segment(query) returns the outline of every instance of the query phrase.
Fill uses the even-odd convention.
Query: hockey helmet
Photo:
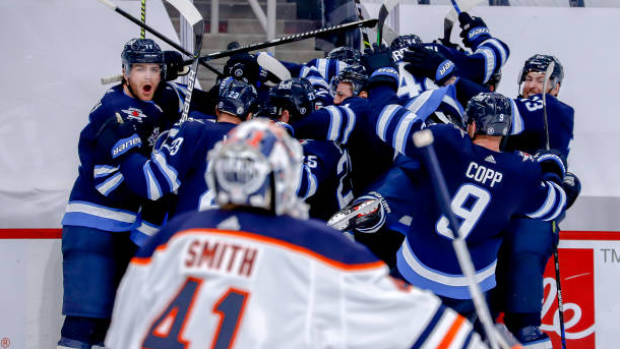
[[[520,85],[525,80],[527,73],[532,71],[544,73],[551,62],[554,62],[555,64],[553,71],[551,74],[550,79],[553,85],[557,84],[561,84],[563,79],[564,75],[563,67],[559,59],[554,56],[548,55],[536,54],[526,60],[523,68],[520,73],[519,80],[518,80]]]
[[[242,80],[231,77],[226,77],[220,84],[218,96],[217,110],[230,114],[239,118],[243,121],[247,118],[248,114],[254,112],[256,108],[257,96],[257,92],[254,86]]]
[[[475,122],[476,128],[476,134],[495,136],[506,136],[510,130],[512,114],[512,105],[510,99],[498,93],[483,92],[485,93],[480,93],[469,100],[465,111],[468,124]]]
[[[347,64],[359,64],[361,57],[361,52],[352,48],[344,46],[346,47],[339,47],[335,48],[327,53],[325,57],[328,59],[334,59],[343,62]]]
[[[278,116],[283,109],[288,110],[292,117],[292,119],[296,119],[304,117],[310,113],[315,109],[316,99],[316,94],[312,85],[307,79],[297,77],[280,82],[279,84],[271,89],[269,95],[269,100],[271,105],[278,108]]]
[[[419,36],[415,34],[408,34],[404,35],[401,35],[397,37],[391,42],[390,47],[391,50],[398,50],[402,48],[408,47],[414,44],[422,44],[423,42]]]
[[[354,64],[346,67],[342,69],[338,75],[332,78],[330,82],[330,93],[333,98],[336,94],[336,90],[340,82],[351,83],[353,95],[356,96],[365,88],[368,83],[368,75],[365,67],[359,64]]]
[[[164,54],[163,52],[157,43],[151,39],[144,39],[134,38],[126,43],[121,54],[122,63],[122,67],[128,75],[133,64],[140,63],[150,63],[159,64],[161,72],[161,80],[165,82],[166,72],[166,66]]]

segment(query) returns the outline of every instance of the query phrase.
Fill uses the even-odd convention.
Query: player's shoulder
[[[505,169],[511,171],[519,176],[520,179],[524,181],[540,179],[541,174],[541,168],[532,155],[522,151],[516,151],[512,152],[501,152],[501,166]]]
[[[467,133],[462,129],[452,124],[433,124],[425,127],[433,133],[434,141],[442,144],[444,143],[458,145],[462,145],[466,142],[471,143],[471,139]]]

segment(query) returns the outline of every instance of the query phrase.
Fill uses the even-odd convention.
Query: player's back
[[[540,194],[532,195],[531,188],[539,189],[541,176],[539,165],[515,153],[499,153],[473,144],[467,134],[450,125],[430,126],[435,138],[435,149],[444,174],[450,196],[452,208],[461,225],[460,232],[466,238],[477,273],[476,277],[484,292],[495,285],[494,273],[497,251],[502,240],[501,232],[512,217],[532,212]],[[463,280],[462,273],[452,246],[453,234],[448,228],[448,221],[436,201],[428,171],[422,170],[414,181],[417,199],[412,208],[413,218],[406,242],[399,253],[399,270],[415,285],[431,289],[439,294],[456,298],[469,298],[469,292]]]

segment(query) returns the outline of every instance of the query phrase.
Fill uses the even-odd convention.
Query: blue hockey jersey
[[[550,181],[544,181],[541,167],[524,153],[500,153],[475,145],[465,132],[451,125],[434,125],[429,127],[435,137],[434,147],[445,177],[452,202],[451,207],[460,222],[460,233],[468,243],[475,269],[475,278],[483,292],[495,287],[495,269],[498,249],[502,240],[502,231],[513,217],[526,217],[552,220],[563,211],[565,203],[565,193],[559,185]],[[437,203],[429,174],[423,169],[412,181],[415,192],[411,205],[411,212],[415,212],[406,238],[397,255],[398,271],[413,285],[429,289],[439,295],[459,299],[467,299],[471,297],[452,245],[453,235],[446,218]],[[423,124],[424,118],[400,107],[392,112],[381,114],[376,132],[386,143],[391,144],[400,152],[414,159],[420,159],[421,154],[413,143],[412,136]]]
[[[149,154],[159,134],[170,127],[178,120],[181,100],[176,90],[168,85],[164,88],[158,89],[153,101],[147,102],[132,98],[124,93],[123,86],[119,84],[108,90],[97,105],[90,111],[89,122],[80,134],[78,149],[80,164],[76,181],[73,187],[62,223],[64,225],[84,226],[113,232],[128,231],[135,222],[136,216],[142,200],[128,189],[126,181],[120,170],[120,163],[111,157],[109,153],[98,149],[96,143],[98,133],[108,119],[118,113],[136,124],[142,143],[140,153]]]
[[[510,135],[507,139],[504,150],[509,151],[521,150],[534,155],[538,150],[545,149],[547,135],[544,128],[544,119],[542,95],[538,94],[527,98],[513,99],[513,118],[512,127]],[[568,157],[571,142],[573,139],[574,117],[574,109],[548,94],[546,96],[550,148],[558,150],[566,157]]]

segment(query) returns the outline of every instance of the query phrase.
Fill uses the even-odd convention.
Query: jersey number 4
[[[466,184],[461,186],[454,196],[451,202],[451,209],[456,216],[462,220],[459,230],[461,236],[464,239],[469,235],[486,209],[491,199],[491,194],[486,190],[473,184]],[[445,215],[441,215],[436,224],[436,229],[437,233],[453,240],[454,236],[452,230],[448,227],[449,221]]]
[[[191,342],[184,337],[183,333],[203,280],[190,277],[181,288],[162,313],[152,324],[142,344],[143,349],[186,349]],[[246,303],[249,293],[230,287],[214,304],[212,312],[219,316],[219,322],[212,339],[211,349],[224,349],[233,347],[236,334],[244,313]]]

